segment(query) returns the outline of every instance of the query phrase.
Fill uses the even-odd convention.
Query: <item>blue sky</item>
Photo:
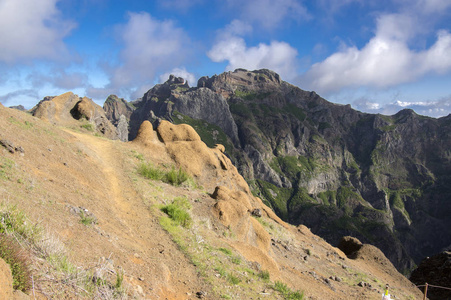
[[[101,105],[109,94],[115,94],[128,100],[135,100],[156,84],[164,82],[171,73],[186,78],[193,87],[201,76],[210,76],[238,68],[253,69],[267,68],[278,72],[283,79],[305,90],[313,90],[328,100],[336,103],[351,104],[353,108],[366,112],[392,114],[404,108],[413,108],[417,113],[437,117],[451,114],[451,0],[318,0],[314,1],[288,0],[166,0],[0,0],[0,101],[7,106],[22,104],[29,109],[45,96],[72,91],[80,96],[88,96]]]

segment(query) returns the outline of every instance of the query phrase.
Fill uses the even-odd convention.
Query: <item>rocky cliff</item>
[[[130,138],[134,137],[141,121],[148,120],[156,124],[162,119],[192,125],[208,145],[224,144],[227,154],[250,184],[254,192],[284,220],[296,225],[304,224],[331,243],[336,245],[342,236],[351,235],[379,247],[398,269],[407,272],[424,257],[436,253],[451,243],[451,221],[447,216],[451,213],[450,188],[448,184],[451,173],[451,116],[435,119],[417,115],[411,110],[404,110],[392,116],[366,114],[353,109],[348,105],[339,105],[328,102],[314,92],[308,92],[283,81],[278,74],[268,70],[250,71],[239,69],[235,71],[199,79],[197,87],[191,88],[181,79],[171,77],[165,84],[157,85],[146,93],[130,117]]]

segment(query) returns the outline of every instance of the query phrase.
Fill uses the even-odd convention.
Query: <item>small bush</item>
[[[220,277],[225,277],[227,274],[226,270],[221,266],[216,268],[215,267],[215,271],[216,271],[222,276]]]
[[[232,255],[232,251],[229,249],[221,247],[222,248],[217,249],[220,251],[226,254],[227,255],[231,256]]]
[[[233,257],[232,259],[232,263],[239,265],[241,264],[241,258],[239,257]]]
[[[186,228],[190,227],[192,223],[192,219],[188,211],[191,207],[190,203],[186,197],[176,197],[171,204],[163,206],[161,210],[169,216],[173,221],[182,226]]]
[[[171,184],[171,185],[178,186],[189,179],[189,175],[184,171],[180,168],[177,170],[173,167],[170,171],[165,174],[164,181]]]
[[[82,125],[81,126],[81,127],[89,131],[93,132],[94,130],[95,129],[93,124],[91,123],[87,123]]]
[[[50,255],[46,258],[49,263],[59,272],[66,274],[71,274],[75,273],[77,268],[71,263],[69,259],[65,254],[60,253],[56,253]]]
[[[124,275],[122,271],[117,271],[116,274],[116,278],[115,287],[116,289],[120,289],[122,288],[122,284],[124,279]]]
[[[161,170],[153,166],[152,164],[148,163],[142,163],[138,168],[138,174],[148,179],[156,180],[160,180],[163,179],[164,175],[164,172]]]
[[[25,214],[21,211],[14,205],[0,205],[0,233],[11,234],[16,234],[20,236],[25,239],[28,239],[32,241],[35,241],[41,233],[41,230],[32,224],[27,218]]]
[[[80,223],[81,223],[86,226],[91,226],[89,225],[95,224],[97,223],[96,218],[93,216],[89,216],[91,215],[86,214],[82,211],[81,213],[80,211]]]
[[[270,279],[270,275],[269,271],[265,270],[263,270],[258,273],[258,277],[266,281],[268,281]]]
[[[240,283],[241,281],[242,280],[238,277],[233,275],[234,274],[229,274],[228,276],[228,280],[231,284],[236,285]]]
[[[168,171],[166,172],[160,169],[155,167],[150,163],[141,163],[138,168],[138,174],[146,178],[154,180],[161,180],[172,185],[177,186],[181,185],[183,183],[188,182],[189,185],[196,187],[196,185],[192,178],[183,170],[181,168],[177,169],[173,167]]]
[[[19,244],[11,237],[4,234],[0,234],[0,256],[5,262],[9,264],[11,269],[13,280],[13,288],[25,292],[31,288],[31,272],[29,268],[29,261],[27,256],[22,252]]]
[[[280,281],[276,281],[273,287],[272,288],[277,291],[281,293],[284,298],[284,299],[291,300],[302,300],[304,297],[303,292],[295,291],[294,292],[284,283]]]

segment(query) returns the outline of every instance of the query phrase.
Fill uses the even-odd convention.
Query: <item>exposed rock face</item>
[[[116,127],[117,134],[119,139],[124,142],[128,141],[128,136],[129,132],[128,127],[128,122],[125,116],[123,115],[121,115],[117,124]]]
[[[107,137],[111,139],[117,138],[117,134],[115,128],[107,118],[103,110],[100,106],[96,104],[90,99],[84,96],[80,101],[78,101],[74,107],[70,111],[73,117],[78,120],[84,118],[89,121],[94,123],[97,130]]]
[[[76,121],[83,118],[92,123],[96,130],[112,140],[117,138],[116,129],[107,118],[102,108],[87,97],[80,98],[71,92],[69,92],[55,97],[46,97],[35,106],[31,111],[32,115],[51,123],[65,126],[78,125]]]
[[[115,95],[110,95],[106,100],[103,107],[106,116],[117,129],[117,134],[119,139],[124,142],[128,141],[129,129],[129,124],[130,118],[132,114],[135,109],[135,107],[122,98],[119,98]]]
[[[393,116],[373,115],[355,111],[348,105],[338,105],[330,103],[313,92],[304,91],[281,80],[278,74],[268,70],[239,70],[199,79],[197,88],[189,88],[185,82],[172,77],[165,84],[157,85],[146,93],[130,117],[130,136],[134,137],[143,120],[149,120],[156,125],[163,119],[176,123],[187,123],[194,127],[204,141],[211,147],[218,143],[225,145],[225,152],[237,167],[239,171],[251,184],[251,188],[283,219],[293,224],[304,224],[331,243],[336,245],[342,236],[351,235],[380,248],[399,270],[407,271],[424,257],[438,251],[451,243],[451,210],[449,178],[451,173],[451,116],[436,119],[420,116],[409,110],[404,110]]]
[[[31,111],[32,115],[41,119],[49,122],[54,124],[58,124],[71,122],[73,118],[70,112],[74,107],[78,101],[80,101],[79,97],[71,92],[67,92],[67,93],[54,97],[49,96],[40,101]]]
[[[136,135],[137,129],[144,120],[156,121],[157,117],[173,121],[175,113],[186,115],[194,119],[202,119],[212,124],[219,126],[234,142],[238,142],[238,138],[237,129],[226,101],[222,96],[206,88],[190,89],[186,82],[171,76],[169,80],[163,84],[157,85],[146,93],[140,102],[136,104],[137,108],[130,117],[130,138],[133,139]]]
[[[428,298],[432,300],[451,299],[451,251],[445,251],[441,253],[424,259],[418,267],[411,273],[410,280],[417,285],[423,285],[426,283],[433,285],[448,288],[444,289],[433,287],[428,288],[427,294]]]
[[[122,115],[126,117],[127,121],[129,120],[131,115],[135,109],[135,107],[122,98],[118,98],[116,95],[109,95],[104,104],[103,108],[107,117],[114,125],[118,124]]]

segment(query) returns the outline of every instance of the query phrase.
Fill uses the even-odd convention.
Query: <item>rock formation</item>
[[[399,270],[407,272],[424,257],[436,253],[451,242],[451,220],[447,217],[451,212],[451,204],[447,196],[451,191],[447,183],[451,172],[451,121],[451,116],[437,119],[420,116],[407,109],[392,116],[376,115],[359,112],[346,105],[332,104],[313,92],[304,91],[282,80],[278,74],[269,70],[250,71],[239,69],[210,77],[201,77],[196,88],[189,88],[185,82],[171,77],[166,83],[154,86],[137,104],[130,118],[130,137],[134,137],[142,121],[149,120],[155,125],[165,119],[177,124],[184,123],[190,124],[210,147],[219,143],[225,145],[225,152],[254,190],[281,218],[293,224],[304,224],[333,244],[337,244],[342,236],[351,235],[380,248]]]
[[[122,98],[120,99],[115,95],[110,95],[106,100],[103,106],[104,111],[106,116],[117,129],[118,138],[124,142],[128,141],[129,130],[128,125],[130,121],[130,117],[135,109],[135,107]]]
[[[86,97],[80,98],[71,92],[70,92],[54,97],[46,97],[35,106],[31,111],[32,115],[46,121],[63,126],[78,125],[77,120],[85,120],[91,124],[96,131],[111,139],[116,139],[118,135],[117,134],[116,129],[111,123],[106,116],[104,110],[90,99]]]

